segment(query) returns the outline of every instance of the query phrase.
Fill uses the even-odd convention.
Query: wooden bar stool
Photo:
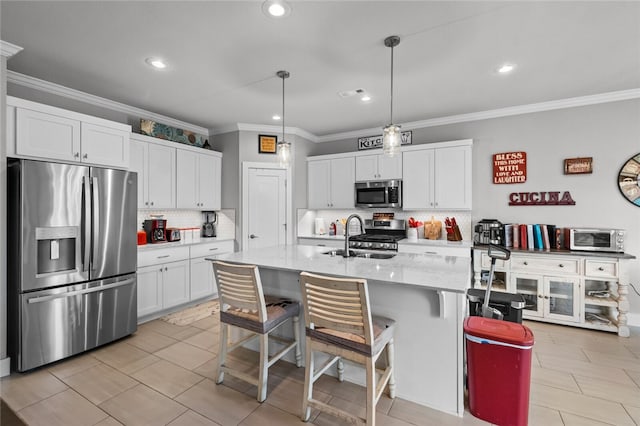
[[[225,372],[258,387],[257,401],[263,402],[267,395],[268,368],[276,362],[290,350],[295,349],[296,366],[301,367],[301,358],[299,328],[299,316],[300,306],[298,302],[282,298],[264,295],[258,267],[254,265],[238,265],[214,260],[213,265],[219,291],[221,332],[216,384],[222,384]],[[259,338],[260,344],[259,378],[254,377],[244,372],[232,369],[225,365],[227,354],[254,338]],[[294,337],[294,341],[271,335],[271,339],[286,345],[269,359],[269,333],[287,321],[292,318]],[[248,336],[230,344],[228,340],[230,325],[252,332]]]
[[[360,424],[375,425],[375,406],[388,383],[390,398],[395,398],[394,359],[394,321],[387,318],[372,316],[370,312],[367,282],[363,279],[346,279],[323,276],[302,272],[300,278],[306,328],[306,362],[304,395],[301,418],[304,422],[309,420],[311,408],[326,412],[339,418]],[[366,418],[362,418],[329,405],[313,398],[313,383],[332,365],[337,362],[339,380],[343,381],[343,365],[342,358],[365,365],[366,371]],[[313,357],[313,351],[323,352],[334,356],[316,370]],[[386,348],[387,367],[383,370],[376,370],[375,363]]]

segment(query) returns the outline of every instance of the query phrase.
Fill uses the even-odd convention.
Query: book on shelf
[[[518,224],[513,224],[513,247],[516,248],[520,248],[520,225]]]
[[[534,239],[535,239],[534,235],[533,224],[527,224],[527,243],[528,249],[534,250],[533,249],[535,248]]]
[[[520,227],[520,246],[523,250],[528,248],[528,241],[527,228],[528,228],[526,224],[521,224]]]
[[[548,229],[548,225],[544,224],[541,224],[541,231],[542,237],[543,249],[547,250],[550,249],[550,245]]]
[[[564,248],[564,232],[563,228],[556,228],[555,231],[556,238],[555,243],[555,247],[556,249],[560,249]]]
[[[556,226],[554,225],[547,225],[548,234],[549,242],[549,248],[552,249],[556,248],[556,230],[555,232]]]
[[[534,229],[534,248],[539,249],[543,249],[543,244],[541,232],[541,225],[539,224],[535,224],[533,225]]]

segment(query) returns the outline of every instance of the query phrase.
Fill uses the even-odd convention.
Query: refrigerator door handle
[[[119,282],[102,286],[62,293],[44,296],[39,296],[27,299],[27,303],[31,304],[36,303],[40,303],[49,301],[60,298],[72,297],[73,296],[93,293],[107,290],[119,287],[130,285],[135,282],[135,279],[131,278]]]
[[[92,202],[92,210],[93,214],[92,221],[92,236],[91,256],[92,270],[94,260],[97,259],[97,250],[99,235],[100,213],[100,202],[99,191],[98,178],[92,176],[92,193],[93,197]]]
[[[82,214],[82,221],[84,225],[84,231],[82,234],[82,271],[85,272],[89,270],[90,256],[91,226],[91,195],[90,184],[86,175],[83,179],[83,186],[84,200]]]

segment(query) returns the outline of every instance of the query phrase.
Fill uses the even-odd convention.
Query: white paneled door
[[[247,249],[259,248],[286,244],[286,169],[272,169],[250,168],[248,175],[248,203],[246,207],[248,214],[248,242]]]

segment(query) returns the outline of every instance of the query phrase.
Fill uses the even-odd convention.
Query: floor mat
[[[161,317],[162,320],[175,325],[184,326],[212,315],[217,315],[219,311],[219,304],[217,299],[202,303],[192,307]]]

